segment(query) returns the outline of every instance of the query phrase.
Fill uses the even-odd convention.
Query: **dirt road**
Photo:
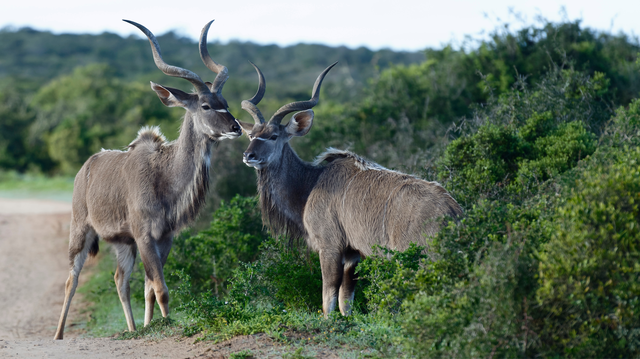
[[[59,311],[62,305],[64,285],[68,272],[67,247],[71,204],[62,202],[30,200],[0,199],[0,306],[4,314],[0,317],[0,339],[46,338],[53,337]],[[75,335],[71,330],[70,335]]]
[[[230,354],[249,349],[258,358],[277,358],[292,350],[275,343],[264,334],[237,337],[225,342],[214,345],[204,342],[193,345],[193,338],[166,338],[159,341],[147,340],[114,340],[110,338],[86,338],[81,336],[82,331],[74,327],[73,323],[82,320],[78,310],[81,306],[81,298],[74,297],[63,341],[52,341],[64,297],[64,286],[68,273],[67,247],[71,205],[64,202],[38,200],[0,199],[0,324],[0,358],[137,358],[228,358]],[[315,349],[315,356],[321,358],[337,358],[333,353]],[[86,274],[87,263],[80,279]]]

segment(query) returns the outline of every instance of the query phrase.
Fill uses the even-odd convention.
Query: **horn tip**
[[[212,23],[216,20],[214,19],[206,23],[204,27],[203,28],[203,33],[207,32]]]
[[[256,71],[260,72],[260,71],[256,64],[254,63],[250,60],[247,61],[254,67],[255,70],[256,68]]]

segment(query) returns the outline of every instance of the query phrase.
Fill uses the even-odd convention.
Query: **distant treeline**
[[[309,96],[306,84],[313,81],[319,72],[335,61],[340,61],[340,75],[327,79],[327,83],[335,83],[340,92],[334,100],[351,100],[360,90],[367,80],[392,64],[405,65],[425,61],[424,52],[397,52],[389,50],[373,51],[363,47],[355,49],[309,44],[301,44],[285,47],[274,45],[259,45],[249,42],[232,41],[226,44],[215,42],[209,43],[209,51],[216,61],[228,67],[230,78],[225,91],[231,93],[255,90],[256,75],[248,60],[258,65],[269,82],[269,95],[278,98]],[[43,83],[62,75],[69,74],[77,67],[97,63],[105,64],[112,68],[111,76],[132,81],[147,81],[151,79],[184,86],[186,82],[174,79],[169,80],[156,69],[148,41],[142,34],[125,38],[109,32],[98,35],[55,34],[24,28],[17,30],[6,28],[0,31],[0,78],[13,77]],[[199,57],[197,41],[179,36],[172,31],[158,36],[164,59],[170,64],[189,69],[201,75],[205,80],[215,75],[203,65]],[[215,39],[215,29],[211,29],[209,39]]]

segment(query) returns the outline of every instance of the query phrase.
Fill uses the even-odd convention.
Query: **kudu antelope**
[[[164,63],[156,37],[143,26],[131,21],[123,20],[137,27],[148,37],[156,66],[167,75],[187,79],[195,88],[196,93],[188,93],[151,82],[151,87],[167,107],[179,106],[186,110],[178,139],[168,143],[157,127],[141,129],[126,151],[105,150],[90,157],[77,174],[74,185],[69,251],[71,269],[66,283],[64,304],[54,339],[62,339],[66,317],[78,282],[78,276],[88,255],[95,255],[98,251],[98,236],[114,245],[117,258],[117,269],[114,277],[118,294],[121,301],[129,330],[134,332],[135,328],[130,302],[129,280],[138,250],[145,268],[145,326],[151,321],[156,299],[164,318],[168,313],[168,290],[164,279],[163,268],[172,245],[172,237],[195,217],[204,201],[208,186],[211,150],[216,141],[235,138],[241,135],[241,129],[237,121],[228,110],[227,102],[221,95],[222,88],[228,77],[227,68],[211,59],[206,47],[207,34],[212,21],[204,26],[199,43],[200,57],[207,67],[217,74],[213,83],[205,82],[196,74],[191,71]]]
[[[319,253],[323,280],[323,310],[326,317],[335,307],[337,298],[342,315],[350,314],[355,285],[355,267],[362,257],[373,254],[372,246],[379,245],[398,250],[406,250],[411,242],[425,244],[426,237],[435,235],[443,223],[445,215],[456,218],[462,214],[462,209],[443,187],[435,182],[428,182],[413,176],[390,170],[350,152],[330,148],[312,163],[303,162],[290,146],[289,139],[307,134],[313,124],[314,112],[310,109],[318,103],[321,82],[335,63],[322,72],[314,83],[311,100],[291,103],[281,107],[267,123],[257,107],[265,92],[265,82],[261,71],[254,65],[259,77],[259,89],[252,99],[242,101],[242,108],[252,115],[255,124],[240,122],[251,142],[244,154],[244,163],[257,169],[258,189],[263,220],[275,235],[283,234],[292,239],[303,238],[311,249]],[[296,111],[301,111],[294,114],[286,126],[280,123],[286,115]]]

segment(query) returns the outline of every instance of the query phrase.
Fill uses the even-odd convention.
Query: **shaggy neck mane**
[[[166,180],[170,187],[168,191],[172,193],[172,207],[167,211],[166,215],[174,229],[182,228],[195,219],[201,206],[205,203],[209,184],[210,159],[212,147],[216,142],[195,129],[195,124],[190,113],[187,112],[180,130],[180,134],[177,140],[169,144],[173,149],[168,173],[170,177]]]
[[[302,220],[306,203],[310,193],[317,181],[324,168],[302,161],[287,142],[283,147],[281,159],[258,171],[258,190],[263,221],[269,228],[274,236],[284,235],[293,243],[307,236]]]

